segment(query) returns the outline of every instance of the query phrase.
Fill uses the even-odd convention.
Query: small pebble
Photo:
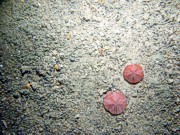
[[[78,113],[75,117],[75,119],[79,119],[80,117],[80,115]]]
[[[20,90],[19,92],[20,94],[25,96],[28,95],[29,95],[29,90]]]
[[[176,5],[177,9],[180,9],[180,3],[179,3],[177,4]]]
[[[40,127],[39,130],[39,132],[43,132],[43,128]]]
[[[43,70],[36,69],[36,74],[41,77],[45,77],[46,76],[45,72],[41,71]]]
[[[19,93],[17,92],[16,91],[13,95],[14,98],[17,99],[19,98]]]
[[[168,84],[173,84],[174,80],[172,79],[168,79]]]
[[[7,128],[8,128],[7,124],[5,120],[1,120],[3,124],[4,127]]]
[[[75,58],[74,57],[70,57],[70,61],[73,62],[75,62]]]
[[[98,90],[99,95],[101,96],[108,90],[103,89],[99,89],[101,90]]]
[[[25,74],[31,74],[31,70],[30,67],[26,66],[22,66],[20,70],[22,78]]]
[[[18,129],[17,135],[24,135],[24,132],[20,129],[19,131]]]
[[[168,70],[169,69],[171,68],[171,64],[167,64],[166,66]]]

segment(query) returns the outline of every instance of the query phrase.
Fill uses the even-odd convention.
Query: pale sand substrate
[[[0,12],[0,82],[1,86],[0,93],[0,116],[1,120],[0,129],[3,134],[15,133],[20,135],[33,133],[56,134],[79,134],[126,135],[174,134],[178,134],[179,110],[179,97],[178,93],[179,73],[179,58],[180,24],[180,5],[179,0],[90,0],[7,0],[1,1]],[[113,116],[105,110],[102,103],[104,94],[110,90],[117,90],[122,92],[127,96],[128,104],[126,111],[122,115]],[[136,63],[141,64],[144,70],[145,74],[144,80],[136,85],[129,84],[123,79],[122,72],[123,68],[130,63]],[[58,64],[61,70],[56,72],[53,67],[54,64]],[[29,81],[31,86],[27,87]]]

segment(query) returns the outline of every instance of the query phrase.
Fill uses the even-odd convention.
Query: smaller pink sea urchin
[[[138,64],[132,64],[127,66],[126,66],[123,72],[123,76],[126,81],[130,83],[135,84],[139,82],[143,79],[144,75],[144,73],[142,67]]]
[[[103,100],[103,102],[105,109],[111,113],[111,114],[116,115],[122,113],[125,109],[127,105],[127,103],[126,98],[124,94],[118,91],[114,91],[114,92],[112,91],[108,91]]]

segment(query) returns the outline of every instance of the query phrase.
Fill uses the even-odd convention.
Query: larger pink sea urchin
[[[123,72],[123,76],[126,81],[130,83],[135,84],[139,82],[143,79],[144,75],[144,73],[142,67],[138,64],[132,64],[127,66],[126,66]]]
[[[124,94],[118,91],[114,91],[114,92],[112,91],[108,91],[103,100],[103,102],[105,109],[111,113],[111,114],[116,115],[121,113],[124,112],[125,108],[126,108],[127,104],[126,98]]]

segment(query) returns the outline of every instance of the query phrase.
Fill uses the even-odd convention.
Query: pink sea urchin
[[[127,66],[126,66],[123,72],[123,76],[126,81],[130,83],[135,84],[139,82],[143,79],[144,75],[144,73],[142,67],[138,64],[132,64]]]
[[[124,112],[125,108],[126,108],[127,104],[126,98],[124,94],[118,91],[114,91],[114,92],[112,91],[108,91],[103,100],[103,102],[105,109],[111,113],[112,114],[116,115],[121,113]]]

